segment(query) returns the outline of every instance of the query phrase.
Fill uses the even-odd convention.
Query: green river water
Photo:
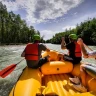
[[[0,46],[0,70],[1,70],[11,64],[17,63],[24,58],[20,57],[21,54],[25,47],[25,45],[13,45],[11,46]],[[22,72],[23,68],[24,69],[26,65],[26,63],[24,59],[20,64],[18,64],[14,71],[9,75],[5,78],[1,78],[0,76],[0,96],[8,96],[12,88],[15,84],[18,79],[18,78]],[[65,53],[68,51],[66,50],[62,50],[60,46],[60,45],[49,44],[45,44],[48,48],[61,52]],[[96,65],[96,61],[93,59],[84,59],[84,57],[82,61],[86,62],[86,61],[90,63],[95,63]],[[96,46],[89,46],[91,49],[96,50]]]

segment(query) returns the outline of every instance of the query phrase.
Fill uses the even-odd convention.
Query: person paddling
[[[61,55],[61,58],[63,58],[63,60],[69,61],[73,63],[73,64],[77,64],[80,63],[81,59],[82,60],[81,56],[82,57],[81,49],[79,44],[77,42],[77,35],[75,34],[71,34],[70,33],[69,38],[70,43],[66,44],[64,38],[65,37],[62,37],[61,48],[62,49],[68,49],[69,53],[69,55],[63,55],[61,54],[60,53],[58,57],[60,57],[60,54]]]
[[[82,64],[80,67],[80,76],[81,78],[76,77],[74,78],[69,78],[71,82],[72,81],[74,83],[73,86],[76,90],[83,92],[86,92],[87,90],[86,86],[87,86],[86,80],[86,76],[89,74],[86,72],[86,69],[90,69],[90,73],[92,73],[88,75],[90,75],[94,78],[96,79],[96,64],[84,63],[86,64]],[[87,50],[86,50],[82,39],[80,37],[78,40],[78,44],[79,44],[82,50],[83,56],[85,58],[95,58],[96,60],[96,50],[90,51],[92,52],[87,52]]]
[[[49,61],[50,60],[50,56],[47,56],[43,58],[41,56],[42,51],[47,51],[48,52],[51,50],[44,45],[39,43],[40,41],[40,36],[37,34],[36,33],[33,37],[34,41],[34,43],[31,43],[27,44],[26,48],[24,50],[21,55],[21,57],[25,57],[28,67],[33,68],[37,68],[41,66],[45,63]]]

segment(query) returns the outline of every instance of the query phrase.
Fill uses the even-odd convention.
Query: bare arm
[[[85,48],[83,44],[82,43],[81,48],[82,52],[85,58],[88,58],[88,54],[86,49]]]
[[[84,46],[83,41],[80,37],[77,42],[80,46],[83,54],[84,56],[84,58],[88,58],[88,54],[87,51]]]
[[[66,49],[66,46],[65,39],[66,38],[62,37],[61,48],[62,49]]]

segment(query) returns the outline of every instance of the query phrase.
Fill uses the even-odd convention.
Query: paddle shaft
[[[24,58],[20,61],[16,64],[16,65],[23,61],[25,58]]]
[[[3,79],[4,78],[12,72],[18,64],[24,60],[23,58],[22,60],[21,60],[16,64],[12,64],[0,71],[0,75]]]

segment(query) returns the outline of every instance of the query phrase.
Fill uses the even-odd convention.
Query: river
[[[14,45],[10,46],[0,46],[0,70],[1,70],[11,64],[15,64],[19,62],[19,61],[23,59],[24,58],[20,57],[21,54],[25,47],[25,45]],[[1,78],[0,76],[0,96],[8,96],[12,88],[15,84],[18,79],[18,78],[22,72],[23,68],[24,69],[26,65],[26,63],[24,59],[20,64],[18,64],[14,71],[9,75],[5,78]],[[48,48],[58,51],[62,53],[63,51],[63,53],[67,53],[67,50],[62,50],[60,47],[60,45],[50,44],[45,44]],[[96,63],[96,61],[93,59],[84,59],[83,57],[82,61],[84,62],[88,61],[86,62],[95,63]],[[96,50],[96,46],[89,46],[91,49]]]

